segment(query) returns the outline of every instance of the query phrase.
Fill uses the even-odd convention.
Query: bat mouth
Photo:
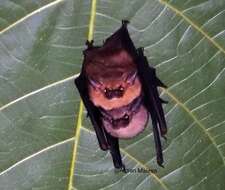
[[[137,98],[132,102],[126,106],[110,110],[103,110],[101,111],[103,116],[102,119],[104,128],[113,136],[121,138],[130,138],[137,135],[139,133],[144,129],[148,120],[149,115],[142,101],[142,96],[140,96]]]

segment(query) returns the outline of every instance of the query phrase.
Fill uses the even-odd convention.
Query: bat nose
[[[107,99],[120,98],[123,96],[124,93],[125,92],[119,89],[107,90],[109,89],[107,89],[105,92],[105,96]]]
[[[124,127],[128,126],[130,122],[130,116],[127,114],[125,114],[122,118],[116,119],[114,120],[113,118],[112,123],[113,128],[117,128]]]

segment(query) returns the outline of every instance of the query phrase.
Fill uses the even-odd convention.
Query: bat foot
[[[161,160],[157,160],[157,164],[161,167],[164,168],[163,161]]]
[[[122,24],[123,26],[127,26],[128,23],[129,25],[129,21],[127,20],[122,20]]]
[[[156,77],[156,82],[157,86],[159,86],[164,88],[168,88],[163,82]]]
[[[87,44],[88,49],[93,48],[93,45],[94,41],[93,40],[89,41],[87,40],[85,44],[86,46]]]
[[[143,53],[144,51],[144,47],[139,47],[139,48]]]
[[[164,104],[168,104],[168,101],[164,100],[160,98],[160,102]]]
[[[142,56],[144,56],[144,47],[141,47],[137,48],[137,53]]]
[[[165,168],[163,164],[159,164],[160,167]]]
[[[125,165],[123,163],[121,169],[124,173],[126,170]]]
[[[100,144],[100,149],[104,151],[107,151],[109,148],[110,147],[106,144],[102,144],[104,143]]]
[[[163,159],[161,158],[157,158],[157,163],[160,167],[164,168],[163,161]]]

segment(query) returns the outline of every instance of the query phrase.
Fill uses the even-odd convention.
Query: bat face
[[[138,78],[135,78],[132,83],[129,83],[121,78],[120,81],[118,78],[114,80],[113,79],[110,81],[102,82],[96,86],[92,84],[94,82],[90,82],[91,78],[88,85],[89,91],[89,95],[91,100],[94,104],[95,106],[99,106],[106,110],[109,110],[121,107],[127,105],[132,102],[135,98],[141,95],[141,84]]]
[[[103,118],[102,116],[103,121],[103,125],[108,133],[115,137],[122,138],[130,138],[135,136],[144,130],[145,127],[148,121],[148,116],[149,114],[145,107],[142,103],[142,99],[139,97],[126,106],[115,109],[113,109],[109,111],[103,111]]]
[[[122,27],[104,41],[103,46],[93,46],[93,42],[87,42],[87,48],[84,52],[84,59],[80,75],[75,80],[75,84],[78,89],[94,128],[101,150],[110,150],[115,168],[124,168],[120,154],[118,138],[130,138],[135,136],[142,132],[151,118],[156,151],[157,163],[162,167],[163,159],[160,136],[164,137],[167,131],[166,123],[162,105],[165,101],[160,98],[157,88],[158,86],[167,87],[157,78],[155,69],[149,65],[147,59],[144,55],[143,48],[136,49],[129,35],[127,28],[128,21],[122,21]]]

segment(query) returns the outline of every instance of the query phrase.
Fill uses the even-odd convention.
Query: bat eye
[[[112,119],[111,122],[114,127],[117,126],[118,122],[117,120]]]
[[[120,87],[113,91],[116,91],[114,92],[116,97],[122,97],[124,93],[124,88],[125,87],[121,86]]]
[[[88,78],[89,81],[91,85],[95,88],[100,88],[102,84],[100,81],[95,80],[91,78]]]
[[[124,91],[124,87],[120,86],[119,89],[119,91],[123,92]]]
[[[111,90],[107,88],[104,89],[104,94],[107,99],[112,99],[113,97],[113,95],[112,90]]]
[[[126,114],[122,117],[126,120],[129,120],[129,116],[130,115]]]

